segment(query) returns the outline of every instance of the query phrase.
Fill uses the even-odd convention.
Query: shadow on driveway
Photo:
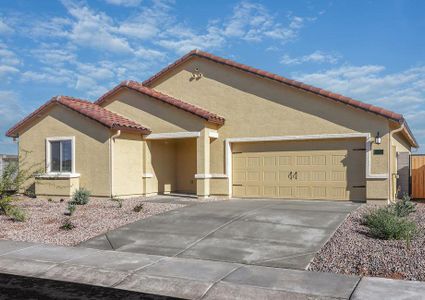
[[[28,277],[13,275],[0,274],[0,299],[41,299],[45,300],[62,299],[103,299],[107,300],[111,299],[129,299],[164,300],[177,300],[182,298],[178,298],[141,293],[114,289],[110,288],[73,283]]]

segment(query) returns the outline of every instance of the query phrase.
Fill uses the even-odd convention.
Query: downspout
[[[113,135],[110,138],[109,147],[110,145],[110,163],[109,161],[110,169],[110,195],[112,199],[114,195],[113,190],[113,182],[114,184],[113,177],[113,172],[114,168],[113,159],[113,143],[114,143],[116,138],[118,138],[121,134],[121,130],[117,130],[117,132]]]
[[[393,134],[400,132],[405,129],[405,125],[403,122],[400,127],[391,131],[390,130],[389,139],[389,156],[388,167],[389,177],[388,177],[390,181],[389,184],[389,193],[388,204],[395,203],[395,199],[393,199],[391,199],[393,195],[395,198],[395,191],[392,195],[393,177],[393,176],[391,168],[391,160],[392,146],[392,142]]]

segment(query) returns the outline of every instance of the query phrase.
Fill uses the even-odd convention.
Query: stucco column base
[[[210,179],[197,179],[197,197],[200,198],[208,198],[210,195]]]
[[[202,174],[205,176],[210,173],[210,146],[209,129],[205,128],[201,131],[201,135],[197,139],[197,174]],[[197,196],[205,198],[210,195],[210,178],[197,178]]]

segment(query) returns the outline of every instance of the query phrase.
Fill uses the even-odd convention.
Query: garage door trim
[[[231,143],[257,142],[289,141],[315,140],[334,139],[359,138],[365,138],[366,160],[366,179],[387,179],[389,174],[373,174],[371,171],[371,146],[370,142],[371,134],[369,133],[347,133],[345,134],[326,134],[310,135],[288,136],[279,136],[257,137],[252,137],[230,138],[225,139],[225,173],[228,177],[228,184],[229,196],[232,197],[232,185],[233,181],[232,174],[232,156]]]

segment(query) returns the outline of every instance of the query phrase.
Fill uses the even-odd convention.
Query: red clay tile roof
[[[185,55],[143,82],[143,86],[149,86],[157,79],[169,71],[191,58],[195,56],[206,59],[238,69],[261,77],[269,79],[312,93],[316,94],[335,101],[341,103],[369,112],[373,113],[405,125],[406,129],[416,147],[418,145],[403,116],[400,114],[369,104],[335,93],[296,81],[259,69],[255,68],[227,59],[196,49]]]
[[[209,122],[222,125],[225,121],[224,118],[197,106],[188,103],[159,92],[151,88],[147,87],[140,83],[135,81],[124,81],[100,97],[94,104],[101,105],[106,99],[106,98],[115,93],[122,88],[127,88],[141,93],[166,103],[193,114],[206,120]]]
[[[6,136],[10,137],[14,137],[18,136],[18,131],[30,121],[38,116],[42,111],[55,104],[62,105],[91,119],[109,128],[117,129],[128,131],[137,131],[148,135],[151,131],[147,128],[133,121],[123,117],[91,102],[66,96],[58,96],[54,97],[15,125],[6,132]]]

